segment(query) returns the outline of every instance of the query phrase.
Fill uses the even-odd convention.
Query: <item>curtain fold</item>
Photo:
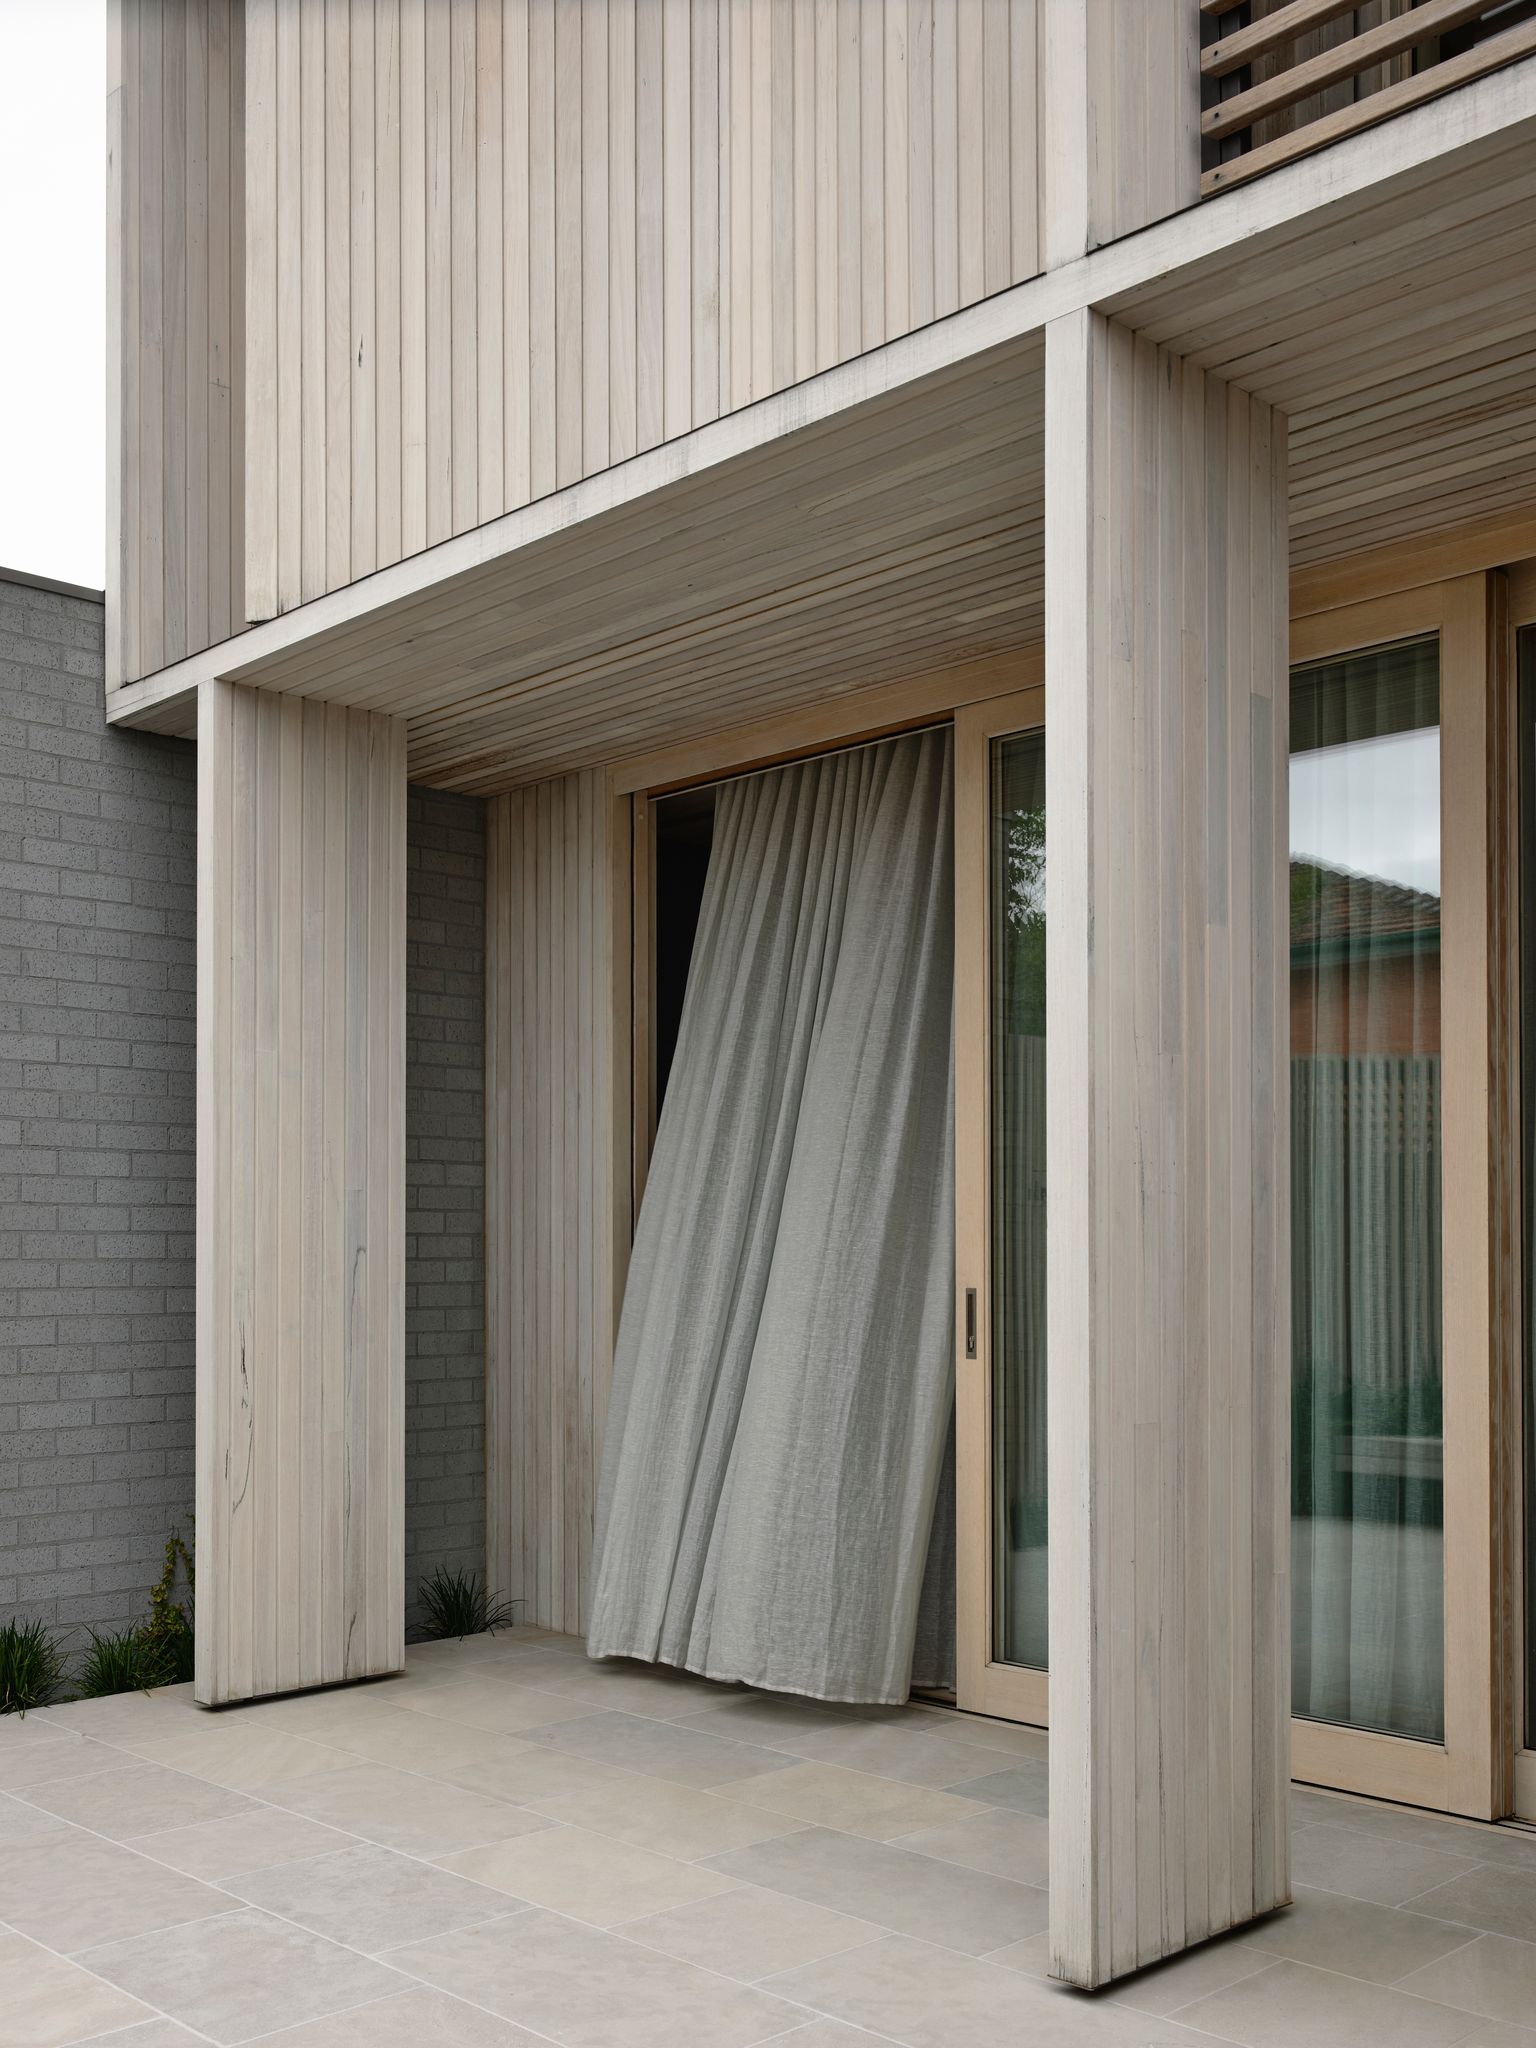
[[[617,1345],[598,1511],[588,1651],[673,1663],[708,1676],[833,1699],[895,1701],[906,1696],[953,1398],[952,858],[951,735],[943,729],[744,778],[723,787],[679,1036],[636,1235]]]

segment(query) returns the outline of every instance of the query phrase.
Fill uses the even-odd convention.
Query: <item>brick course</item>
[[[141,1609],[171,1523],[187,1524],[192,1501],[194,1216],[195,752],[185,741],[107,731],[101,711],[103,608],[87,597],[0,581],[0,1612],[39,1613],[62,1625],[114,1626]]]
[[[170,1525],[189,1525],[193,1496],[195,750],[188,742],[106,727],[102,715],[102,606],[91,598],[0,579],[0,1618],[19,1610],[67,1626],[113,1627],[142,1612]],[[478,1568],[483,1560],[482,1382],[483,807],[475,800],[412,789],[409,804],[407,1208],[407,1590],[439,1561]]]

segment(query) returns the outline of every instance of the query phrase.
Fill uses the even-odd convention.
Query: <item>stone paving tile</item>
[[[19,1792],[33,1785],[51,1784],[121,1766],[126,1760],[120,1752],[104,1743],[62,1727],[49,1727],[42,1713],[0,1716],[0,1789]]]
[[[273,1803],[313,1820],[418,1856],[435,1857],[549,1824],[541,1818],[502,1800],[376,1764],[348,1764],[341,1758],[341,1768],[270,1786],[265,1794]]]
[[[912,2048],[1018,2048],[1025,2043],[1058,2048],[1195,2048],[1202,2038],[1172,2022],[1142,2015],[920,1940],[893,1936],[766,1980],[763,1988]]]
[[[309,1858],[356,1845],[356,1837],[271,1806],[259,1805],[232,1817],[156,1832],[132,1838],[133,1848],[192,1876],[214,1882],[293,1860]]]
[[[54,1814],[37,1805],[7,1794],[0,1794],[0,1853],[25,1841],[31,1841],[46,1834],[58,1834],[68,1824]]]
[[[76,2048],[206,2048],[205,2039],[183,2027],[177,2022],[161,2017],[121,2030],[113,2030],[110,2034],[94,2036],[88,2041],[76,2044]]]
[[[414,1858],[369,1844],[302,1861],[290,1861],[225,1880],[224,1888],[236,1898],[283,1919],[293,1921],[329,1939],[369,1954],[504,1915],[510,1909],[503,1893]]]
[[[149,2016],[147,2007],[76,1964],[18,1935],[0,1933],[0,2039],[7,2048],[62,2048],[110,2028],[120,2028]]]
[[[624,1935],[681,1959],[745,1981],[754,1981],[884,1936],[885,1930],[872,1923],[758,1887],[738,1886],[720,1895],[623,1923]]]
[[[888,1931],[911,1935],[978,1955],[1045,1927],[1047,1915],[1046,1892],[910,1851],[899,1843],[881,1843],[832,1830],[812,1829],[711,1859],[709,1867],[725,1875],[871,1921]]]
[[[401,1979],[385,1966],[300,1928],[251,1909],[182,1927],[176,1927],[88,1951],[80,1960],[98,1975],[218,2043],[236,2043],[344,2009],[404,1987]]]
[[[24,1797],[39,1808],[118,1842],[153,1830],[224,1818],[255,1810],[253,1802],[239,1793],[152,1763],[139,1763],[125,1757],[120,1760],[125,1767],[26,1788]]]
[[[679,1727],[675,1721],[652,1719],[623,1712],[606,1711],[526,1731],[526,1739],[577,1757],[590,1758],[644,1774],[704,1789],[722,1788],[744,1780],[790,1769],[795,1759],[768,1747],[723,1739],[696,1729]]]
[[[252,2041],[250,2048],[354,2048],[526,2048],[548,2048],[547,2041],[441,1991],[418,1987]]]
[[[1485,2018],[1529,2025],[1536,2023],[1536,1944],[1489,1933],[1406,1974],[1398,1980],[1398,1989],[1464,2009]]]
[[[599,1926],[611,1926],[662,1908],[690,1903],[729,1889],[729,1880],[704,1867],[632,1846],[584,1829],[560,1826],[468,1851],[445,1860],[445,1868],[525,1903],[541,1906]]]
[[[1231,1938],[1287,1959],[1389,1985],[1414,1968],[1467,1943],[1473,1936],[1469,1928],[1347,1897],[1296,1886],[1293,1906],[1264,1917]]]
[[[193,1707],[188,1688],[81,1703],[0,1722],[0,1923],[0,2043],[27,2048],[172,2048],[207,2040],[299,2048],[719,2048],[978,2048],[1030,2039],[1061,2048],[1365,2048],[1536,2048],[1536,1835],[1295,1788],[1295,1905],[1090,1997],[1048,1982],[1045,1733],[932,1707],[856,1708],[755,1693],[636,1663],[591,1664],[573,1639],[522,1629],[492,1638],[411,1647],[403,1676],[211,1713]]]
[[[569,2048],[752,2048],[815,2016],[798,2005],[560,1916],[537,1910],[391,1953],[391,1963]]]
[[[1528,1943],[1536,1943],[1536,1875],[1495,1865],[1475,1865],[1406,1901],[1409,1911],[1431,1915],[1443,1921],[1461,1923],[1489,1933],[1501,1934]]]
[[[105,2035],[93,2036],[89,2041],[76,2044],[76,2048],[206,2048],[205,2038],[195,2034],[174,2021],[161,2017]]]
[[[1176,2009],[1174,2018],[1250,2048],[1361,2048],[1361,2043],[1391,2044],[1391,2048],[1450,2048],[1465,2041],[1470,2026],[1466,2010],[1290,1961],[1278,1961],[1269,1968]]]
[[[20,1932],[67,1954],[108,1941],[226,1912],[230,1902],[224,1894],[119,1845],[73,1828],[60,1835],[45,1835],[0,1856],[0,1919]]]

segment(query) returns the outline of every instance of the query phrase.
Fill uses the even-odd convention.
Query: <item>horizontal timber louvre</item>
[[[1536,23],[1503,0],[1256,0],[1245,10],[1238,0],[1198,0],[1205,31],[1200,63],[1204,105],[1200,128],[1207,163],[1201,181],[1202,197],[1220,192],[1510,64],[1536,51]]]

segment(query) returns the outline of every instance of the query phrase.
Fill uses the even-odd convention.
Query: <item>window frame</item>
[[[1442,1345],[1444,1392],[1445,1728],[1440,1744],[1293,1717],[1293,1777],[1300,1781],[1490,1820],[1509,1811],[1509,1736],[1496,1679],[1504,1576],[1498,1551],[1501,1455],[1495,1420],[1508,1411],[1498,1397],[1501,1348],[1495,1341],[1496,1303],[1491,1201],[1497,1145],[1498,1090],[1491,1085],[1494,1018],[1491,983],[1496,807],[1491,800],[1490,576],[1479,572],[1310,615],[1291,622],[1292,668],[1432,632],[1440,641],[1442,937]]]

